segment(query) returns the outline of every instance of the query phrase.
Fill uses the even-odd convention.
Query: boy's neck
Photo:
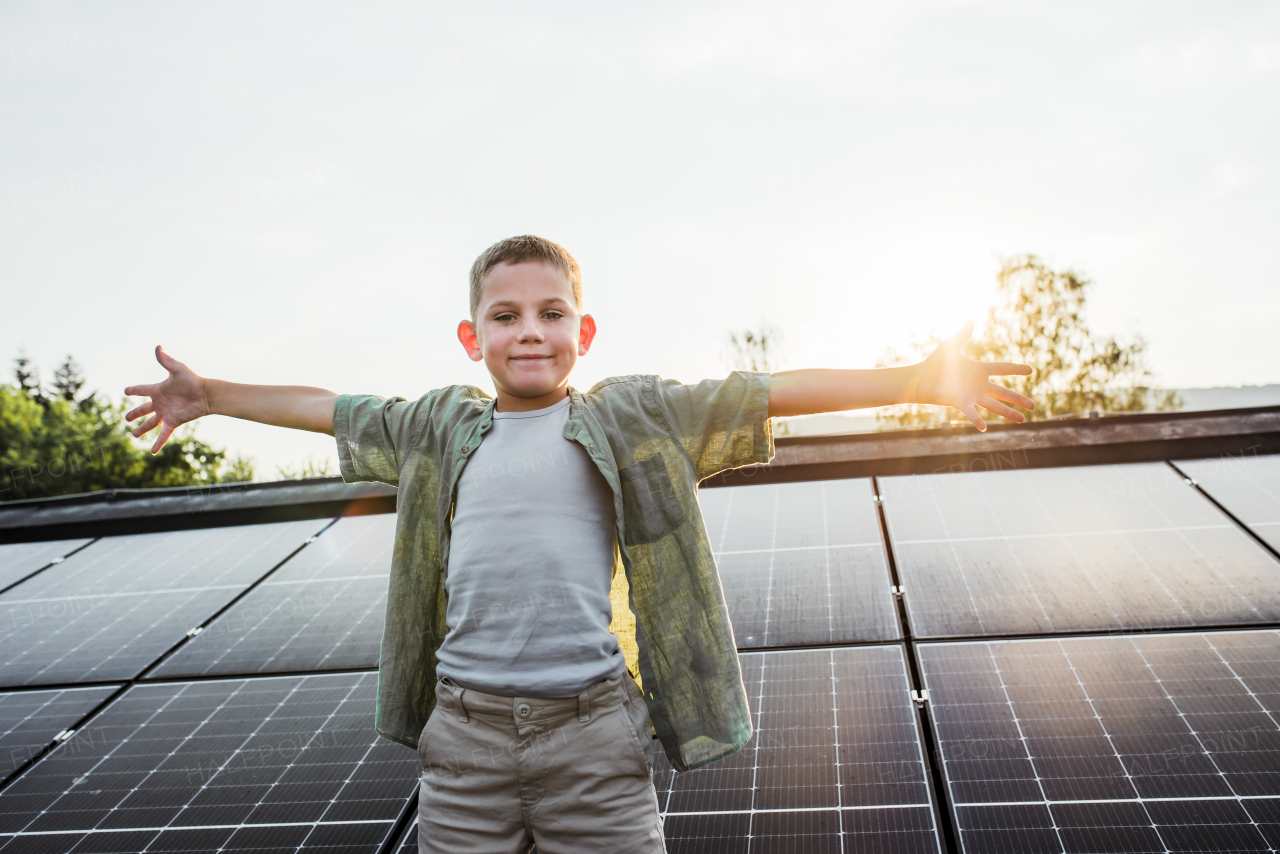
[[[546,408],[554,405],[568,396],[568,387],[567,383],[546,394],[535,397],[516,397],[498,388],[496,395],[497,399],[496,412],[527,412]]]

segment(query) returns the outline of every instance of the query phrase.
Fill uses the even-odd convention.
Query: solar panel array
[[[675,775],[654,742],[655,785],[671,852],[1276,851],[1280,845],[1280,561],[1262,545],[1280,522],[1280,459],[1204,462],[956,474],[717,488],[700,494],[733,623],[756,734],[744,750],[707,768]],[[0,577],[20,580],[0,598],[0,745],[9,759],[0,798],[0,851],[413,851],[418,760],[412,751],[373,735],[375,675],[396,517],[385,515],[0,547]]]

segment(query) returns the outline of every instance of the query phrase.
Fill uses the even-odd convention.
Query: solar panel
[[[913,631],[917,637],[946,637],[1162,627],[1193,627],[1280,621],[1280,564],[1164,464],[1129,465],[895,477],[880,481],[887,519]]]
[[[342,518],[305,549],[156,669],[148,677],[376,667],[378,663],[396,518],[394,514]]]
[[[961,844],[966,853],[1019,851],[1274,851],[1280,833],[1280,635],[1276,631],[1253,631],[920,644],[917,648]]]
[[[1262,539],[1280,552],[1280,455],[1261,457],[1224,457],[1214,459],[1178,462],[1177,466]]]
[[[217,528],[105,538],[0,596],[0,686],[130,679],[135,676],[198,625],[305,542],[327,522],[314,520],[225,528]]]
[[[36,757],[53,743],[55,737],[75,724],[113,693],[119,686],[98,686],[84,688],[38,691],[0,692],[0,782],[6,780],[18,769]]]
[[[25,577],[82,546],[90,540],[80,539],[0,545],[0,591],[18,582]]]
[[[742,649],[862,640],[877,641],[901,637],[870,481],[862,479],[704,489],[698,493],[707,529],[716,557],[738,646]]]
[[[414,752],[378,737],[372,727],[377,673],[343,674],[134,685],[89,724],[0,792],[0,844],[9,842],[2,850],[85,851],[333,850],[375,852],[391,833],[395,821],[417,783],[421,768]],[[98,735],[81,744],[85,731]]]
[[[703,769],[675,775],[654,742],[655,781],[668,849],[672,853],[691,851],[766,852],[771,850],[933,852],[940,850],[903,653],[899,646],[864,647],[742,653],[740,658],[755,728],[753,739],[739,753]]]

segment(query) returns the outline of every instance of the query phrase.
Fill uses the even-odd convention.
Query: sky
[[[1280,4],[1250,3],[511,3],[8,3],[0,6],[0,358],[26,353],[48,374],[69,353],[83,365],[91,387],[119,397],[125,385],[164,378],[151,353],[157,342],[204,376],[414,398],[442,384],[492,385],[456,342],[471,260],[497,239],[536,232],[567,246],[582,267],[586,302],[602,331],[572,380],[581,389],[608,375],[644,372],[690,381],[725,373],[726,332],[768,321],[783,332],[786,367],[870,367],[884,351],[982,318],[993,299],[998,258],[1026,251],[1094,278],[1088,318],[1096,332],[1145,336],[1159,385],[1174,387],[1280,383],[1280,264]],[[280,465],[336,459],[330,438],[211,417],[198,427],[205,439],[254,459],[263,477]]]

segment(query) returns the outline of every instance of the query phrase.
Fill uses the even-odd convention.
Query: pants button
[[[521,703],[517,708],[516,711],[519,716],[523,718],[527,718],[531,711],[530,705]]]

